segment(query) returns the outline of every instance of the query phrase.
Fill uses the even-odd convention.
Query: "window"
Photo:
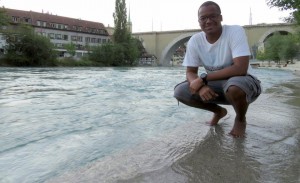
[[[77,41],[77,36],[71,36],[71,41]]]
[[[45,32],[41,32],[40,34],[45,37],[47,36],[47,33]]]
[[[19,22],[19,17],[13,16],[12,17],[12,21],[15,22]]]
[[[63,35],[63,40],[68,40],[68,35]]]
[[[29,23],[30,24],[31,23],[31,19],[26,17],[23,18],[25,23]]]
[[[62,38],[61,34],[55,34],[55,39],[60,39],[58,40],[62,39]]]
[[[42,26],[41,21],[36,21],[37,26],[41,26],[41,24]]]
[[[42,26],[45,27],[47,26],[47,22],[42,22]]]
[[[91,42],[90,37],[86,37],[85,39],[85,43],[86,41],[87,43]]]
[[[55,28],[55,23],[50,23],[50,27]]]
[[[54,39],[54,33],[49,33],[48,36],[50,39]]]
[[[92,38],[91,41],[92,43],[96,43],[96,38]]]

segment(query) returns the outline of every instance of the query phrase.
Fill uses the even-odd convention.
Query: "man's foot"
[[[214,113],[214,115],[212,119],[212,120],[207,122],[208,125],[213,126],[218,124],[219,120],[227,115],[227,110],[225,108],[221,108],[220,112],[216,113]]]
[[[236,138],[245,137],[246,126],[246,122],[244,121],[235,121],[234,125],[230,133],[229,134]]]

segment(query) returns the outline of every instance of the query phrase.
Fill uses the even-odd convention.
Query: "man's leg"
[[[226,93],[226,97],[228,100],[232,105],[236,113],[236,115],[234,125],[230,133],[228,133],[232,135],[235,137],[242,137],[245,135],[246,125],[246,116],[247,110],[249,105],[246,99],[246,93],[240,88],[236,86],[230,86],[227,91]]]
[[[189,86],[188,82],[183,82],[175,87],[174,92],[174,97],[179,101],[189,106],[213,112],[214,114],[213,118],[207,123],[210,125],[216,125],[219,121],[222,118],[227,115],[227,110],[224,108],[214,103],[204,103],[201,99],[199,95],[192,95],[189,90]]]

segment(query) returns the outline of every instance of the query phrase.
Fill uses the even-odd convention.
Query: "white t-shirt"
[[[206,37],[204,32],[200,32],[192,36],[188,42],[185,57],[182,65],[185,66],[195,67],[204,66],[204,67],[208,73],[211,72],[222,69],[229,66],[233,64],[233,58],[244,56],[251,56],[247,38],[244,30],[241,26],[235,25],[222,25],[222,33],[219,39],[215,43],[211,44],[207,41]],[[250,65],[248,68],[248,73],[252,70]]]

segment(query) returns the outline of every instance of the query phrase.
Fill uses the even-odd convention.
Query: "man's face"
[[[200,8],[198,12],[198,21],[202,30],[203,31],[207,34],[211,34],[212,35],[216,33],[220,32],[220,31],[222,27],[221,23],[222,19],[222,16],[218,10],[216,6],[212,5],[208,5],[210,6],[205,6]]]

